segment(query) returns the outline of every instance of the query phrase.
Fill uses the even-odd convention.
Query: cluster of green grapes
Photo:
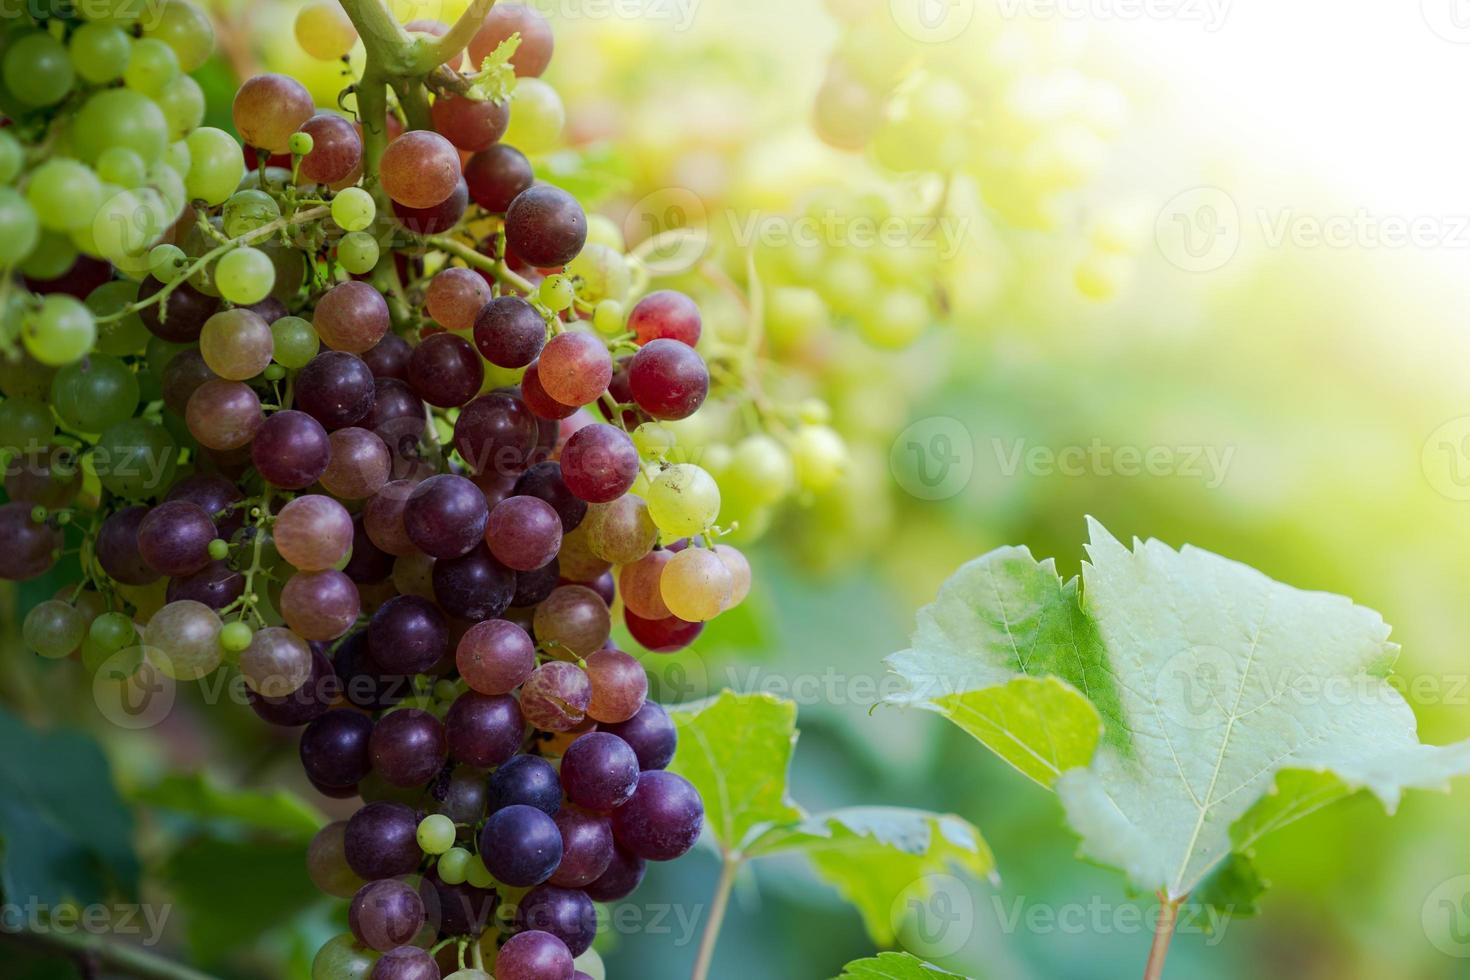
[[[700,794],[667,767],[676,737],[639,660],[612,645],[613,615],[648,652],[675,653],[750,591],[751,566],[729,543],[720,486],[680,428],[696,425],[723,362],[706,362],[702,309],[681,290],[657,289],[614,225],[537,175],[521,148],[555,145],[564,123],[560,98],[540,77],[554,50],[550,25],[528,6],[479,4],[456,25],[395,21],[376,0],[303,7],[298,34],[314,56],[337,59],[370,33],[366,64],[332,111],[321,108],[297,79],[272,72],[245,79],[232,101],[235,135],[199,125],[204,105],[190,76],[212,48],[209,20],[186,0],[171,0],[152,24],[133,23],[114,0],[107,14],[31,16],[2,25],[4,187],[0,431],[6,502],[0,505],[0,579],[31,580],[74,553],[81,575],[25,614],[23,640],[39,655],[82,662],[99,696],[145,704],[160,680],[191,681],[228,671],[266,723],[301,729],[301,764],[320,793],[365,804],[318,839],[308,869],[325,892],[351,899],[350,928],[317,956],[315,980],[475,980],[572,980],[602,971],[590,946],[602,903],[628,896],[649,862],[675,859],[692,847],[704,823]],[[797,434],[795,456],[751,444],[721,472],[747,465],[783,486],[837,468],[815,422]]]

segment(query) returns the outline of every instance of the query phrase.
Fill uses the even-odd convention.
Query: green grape
[[[451,847],[440,856],[437,863],[437,870],[441,880],[450,885],[457,885],[465,883],[470,862],[473,857],[469,851],[460,847]]]
[[[167,85],[179,77],[180,71],[178,59],[172,48],[162,41],[151,38],[139,38],[132,43],[131,55],[123,74],[124,83],[129,88],[152,97],[158,96]]]
[[[5,52],[3,63],[3,78],[6,86],[17,99],[30,106],[49,106],[58,103],[69,93],[74,81],[74,71],[66,49],[57,39],[46,33],[34,32],[14,41]]]
[[[220,645],[224,651],[234,654],[239,654],[248,648],[253,638],[254,632],[248,624],[240,621],[236,621],[224,625],[219,634]]]
[[[57,157],[44,162],[31,173],[26,192],[28,200],[34,209],[43,228],[60,231],[66,231],[84,226],[93,220],[101,203],[102,189],[96,174],[87,166],[75,160]]]
[[[454,844],[456,837],[455,825],[449,817],[441,814],[431,814],[422,820],[417,829],[417,839],[421,849],[428,855],[441,855],[447,852]]]
[[[147,180],[149,185],[162,199],[168,212],[174,216],[174,220],[181,215],[188,200],[187,192],[184,185],[183,177],[166,164],[160,162],[150,169]]]
[[[100,434],[94,454],[94,462],[103,487],[120,496],[132,499],[145,499],[155,496],[169,486],[177,469],[179,448],[175,440],[161,424],[147,419],[134,418],[115,423]]]
[[[802,342],[826,329],[829,324],[828,308],[820,294],[811,289],[795,287],[780,287],[768,293],[765,319],[767,336],[778,350],[790,350],[799,346]]]
[[[847,469],[848,461],[847,448],[840,435],[828,427],[820,425],[810,425],[800,428],[792,439],[790,447],[792,460],[797,481],[802,488],[814,492],[820,492],[828,488],[840,478]]]
[[[133,620],[122,612],[108,612],[100,615],[93,621],[88,630],[88,639],[106,654],[114,653],[133,643],[136,637],[136,630]]]
[[[733,582],[730,570],[715,552],[707,548],[689,547],[675,554],[663,568],[659,584],[661,597],[672,614],[688,622],[705,622],[717,616],[732,599]]]
[[[616,222],[604,215],[598,214],[589,214],[587,218],[588,236],[586,241],[588,245],[597,244],[606,246],[621,254],[625,249],[625,242],[622,230]]]
[[[157,191],[145,187],[134,190],[118,192],[107,199],[98,210],[92,226],[93,242],[98,253],[125,271],[137,274],[147,271],[148,251],[172,224],[168,205]]]
[[[554,274],[543,281],[538,290],[538,297],[543,304],[553,312],[559,313],[571,307],[576,300],[576,291],[570,278],[566,275]]]
[[[21,397],[12,397],[0,402],[0,450],[24,450],[28,448],[38,448],[49,443],[56,430],[50,407],[45,403],[36,399]]]
[[[668,453],[676,444],[676,437],[670,429],[657,422],[646,422],[637,426],[631,435],[632,441],[645,461],[660,459]]]
[[[49,280],[58,278],[69,270],[77,258],[77,250],[69,237],[50,231],[42,233],[35,247],[20,267],[24,275],[34,280]]]
[[[741,440],[735,447],[725,478],[732,490],[756,506],[770,505],[786,496],[793,488],[795,481],[795,471],[790,455],[782,444],[765,433],[755,433]]]
[[[96,338],[96,328],[93,314],[81,301],[64,294],[52,294],[44,298],[39,309],[29,313],[24,320],[22,338],[27,351],[42,364],[55,367],[67,364],[82,357],[91,349]]]
[[[179,138],[198,127],[203,119],[206,107],[205,97],[199,84],[189,75],[179,75],[167,84],[155,97],[164,115],[172,138]]]
[[[134,151],[150,166],[162,156],[169,142],[167,121],[158,105],[144,94],[125,88],[114,88],[97,92],[89,97],[77,114],[70,129],[74,147],[84,162],[93,163],[109,146],[123,146]]]
[[[606,299],[597,303],[593,313],[593,326],[600,333],[606,336],[614,336],[625,331],[625,314],[622,303],[616,300]]]
[[[288,138],[288,151],[295,156],[304,156],[310,154],[315,146],[313,137],[308,132],[295,132]]]
[[[471,858],[466,867],[466,881],[473,887],[482,889],[491,887],[494,883],[493,879],[480,856],[476,855]]]
[[[2,187],[0,191],[0,266],[13,265],[25,258],[36,245],[40,234],[39,224],[34,208],[20,193],[9,187]]]
[[[27,647],[45,658],[57,659],[65,657],[78,647],[86,636],[87,626],[83,613],[66,602],[54,599],[37,604],[25,617],[22,632]]]
[[[69,50],[71,61],[76,73],[86,81],[95,84],[103,84],[119,79],[127,67],[132,45],[128,35],[116,25],[90,21],[81,25],[72,35]]]
[[[565,123],[565,109],[559,95],[549,84],[538,78],[519,78],[512,97],[510,122],[502,141],[529,154],[539,153],[555,148],[559,143]]]
[[[103,182],[126,189],[139,187],[145,182],[147,175],[147,166],[139,155],[134,151],[122,146],[114,146],[106,149],[98,156],[95,166],[96,174]]]
[[[350,274],[363,274],[373,269],[377,263],[380,253],[377,241],[367,232],[350,232],[338,243],[337,254],[338,260]]]
[[[338,193],[331,204],[331,212],[333,220],[346,231],[362,231],[371,225],[376,214],[376,206],[370,194],[361,188],[349,187]]]
[[[606,245],[588,242],[566,268],[567,274],[580,280],[577,292],[584,300],[595,304],[601,301],[616,301],[620,303],[625,299],[631,286],[631,274],[626,260],[618,251]]]
[[[87,20],[125,26],[132,24],[138,20],[142,6],[133,0],[89,0],[88,4],[80,4],[78,9]]]
[[[650,483],[646,498],[651,516],[661,531],[676,538],[697,534],[709,528],[718,516],[720,505],[720,493],[718,485],[708,472],[693,464],[684,463],[670,466],[657,475]]]
[[[213,672],[221,662],[219,639],[222,624],[216,612],[205,604],[192,600],[181,600],[168,603],[150,617],[144,631],[144,645],[162,652],[157,665],[164,674],[175,680],[196,680]]]
[[[143,37],[161,39],[173,49],[182,72],[193,72],[202,67],[214,50],[214,30],[209,17],[201,8],[188,0],[168,0],[159,11],[155,5],[147,8],[153,16],[150,23],[144,25]]]
[[[211,127],[201,127],[188,135],[185,141],[191,158],[185,184],[191,198],[197,198],[211,205],[221,204],[234,192],[244,174],[245,168],[239,144],[227,132]]]
[[[573,960],[574,969],[588,976],[588,980],[607,980],[606,968],[600,955],[595,949],[589,948]]]
[[[318,951],[311,968],[311,980],[367,980],[379,957],[378,953],[357,943],[352,933],[343,933],[331,939]]]
[[[118,358],[103,354],[94,354],[85,360],[68,365],[58,371],[52,383],[52,405],[57,414],[67,425],[85,432],[99,432],[113,421],[130,417],[139,405],[140,391],[137,376]]]
[[[182,249],[172,243],[162,243],[150,249],[148,262],[150,275],[164,284],[172,283],[179,278],[188,262],[188,258]]]
[[[281,217],[279,206],[273,197],[259,189],[245,189],[234,193],[226,200],[222,211],[223,229],[226,235],[234,239]]]
[[[229,549],[229,543],[222,539],[216,538],[209,543],[208,548],[208,552],[211,559],[218,561],[224,560],[228,557]]]
[[[931,321],[930,306],[923,296],[911,289],[895,288],[884,291],[877,303],[864,312],[859,321],[862,337],[877,347],[893,350],[904,348],[916,341]]]
[[[9,184],[20,174],[24,164],[24,151],[20,143],[12,133],[7,130],[0,130],[0,184]]]
[[[181,179],[187,178],[190,171],[192,156],[189,145],[184,139],[179,139],[169,145],[161,162],[177,173]]]
[[[261,301],[270,293],[275,281],[275,267],[269,256],[257,249],[245,246],[227,253],[218,261],[215,271],[215,281],[221,296],[230,302],[239,305],[248,305]]]
[[[152,336],[137,313],[129,313],[121,318],[98,324],[97,349],[104,353],[119,356],[136,354],[144,349]],[[138,284],[127,280],[115,280],[101,285],[90,294],[84,302],[98,319],[115,314],[137,300]]]
[[[284,368],[295,369],[303,367],[318,354],[320,341],[310,322],[300,317],[286,316],[278,319],[271,324],[274,347],[274,360]]]

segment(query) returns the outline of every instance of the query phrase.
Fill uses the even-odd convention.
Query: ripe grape
[[[442,407],[456,407],[464,405],[480,391],[484,377],[483,364],[474,347],[462,338],[450,333],[438,333],[425,338],[414,350],[407,367],[407,379],[414,392],[430,404]]]
[[[617,565],[627,565],[640,560],[651,551],[657,540],[658,530],[652,519],[645,501],[637,495],[628,493],[608,503],[590,505],[584,525],[589,549],[598,557]]]
[[[413,887],[401,881],[386,879],[366,883],[355,895],[349,908],[349,926],[360,942],[381,952],[386,952],[411,941],[425,923],[425,909],[418,893]]]
[[[378,960],[375,952],[358,944],[351,933],[344,933],[331,939],[318,950],[311,967],[311,980],[356,980],[367,977]]]
[[[383,296],[367,282],[350,281],[336,285],[318,301],[311,323],[324,343],[335,350],[358,354],[370,349],[380,341],[388,331],[390,324],[389,312]]]
[[[274,543],[282,558],[300,571],[319,571],[334,567],[346,557],[351,547],[353,532],[351,516],[341,504],[326,495],[311,494],[298,497],[286,504],[277,515],[274,527]]]
[[[137,545],[140,555],[148,565],[163,575],[184,576],[200,570],[210,561],[209,544],[217,537],[217,531],[208,513],[198,505],[187,501],[178,500],[161,503],[150,511],[138,526]]]
[[[506,807],[519,804],[533,807],[549,815],[555,815],[560,808],[563,792],[556,769],[544,758],[523,754],[516,756],[492,772],[488,780],[486,803],[488,813],[492,814]]]
[[[239,666],[248,688],[264,697],[275,698],[285,697],[300,689],[312,674],[312,658],[310,649],[305,641],[292,630],[278,627],[269,627],[256,632],[246,650],[240,655]]]
[[[690,547],[674,555],[664,568],[660,580],[660,588],[665,604],[673,615],[688,622],[703,622],[714,618],[729,604],[732,594],[733,580],[729,569],[719,555],[710,549]]]
[[[482,493],[470,480],[450,474],[443,474],[431,477],[418,485],[409,496],[403,512],[404,526],[409,538],[423,551],[435,558],[453,558],[466,554],[481,542],[488,518],[488,507]]]
[[[490,618],[475,624],[459,640],[456,651],[456,664],[461,676],[473,691],[488,695],[508,694],[523,683],[536,666],[535,646],[527,633],[518,626],[503,620]]]
[[[255,377],[271,362],[274,348],[274,338],[269,325],[257,314],[247,309],[237,308],[213,314],[204,325],[200,338],[200,351],[206,363],[215,374],[229,380],[243,381]],[[268,264],[269,260],[257,253]],[[231,254],[241,254],[239,250]]]
[[[394,786],[405,787],[422,785],[439,772],[448,756],[448,748],[443,725],[434,715],[418,709],[404,708],[385,714],[376,724],[370,740],[370,752],[375,773]]]
[[[210,562],[198,571],[192,574],[171,579],[166,590],[166,600],[170,603],[187,599],[196,601],[218,611],[228,606],[243,594],[245,583],[244,575],[230,567],[226,561],[218,560]]]
[[[562,941],[573,956],[581,955],[589,949],[596,935],[598,918],[591,899],[582,891],[544,884],[535,888],[523,897],[517,906],[516,925],[530,935],[537,931],[543,931]]]
[[[512,599],[511,607],[526,607],[533,606],[544,600],[561,582],[559,561],[554,559],[540,568],[529,572],[519,572],[516,576],[516,592]]]
[[[561,455],[561,474],[567,488],[580,499],[589,503],[607,503],[626,493],[632,486],[639,473],[639,457],[636,449],[626,433],[611,425],[594,423],[577,430],[566,443]],[[651,489],[649,499],[650,511],[661,528],[669,530],[659,519],[659,513]]]
[[[481,543],[463,556],[436,561],[432,571],[432,591],[434,599],[451,615],[465,620],[478,621],[499,616],[508,608],[515,592],[515,573],[496,560]]]
[[[237,91],[232,108],[233,121],[237,130],[248,145],[275,153],[287,152],[290,137],[314,114],[315,107],[310,94],[299,82],[285,75],[266,73],[247,79]]]
[[[554,815],[554,819],[562,836],[563,859],[549,880],[550,884],[562,887],[579,888],[588,885],[604,873],[612,859],[614,844],[610,822],[607,817],[565,807]]]
[[[666,617],[649,619],[639,616],[629,608],[624,609],[625,624],[633,638],[643,647],[655,653],[673,653],[688,647],[702,632],[704,624],[699,622],[689,622],[672,615]]]
[[[235,505],[244,499],[241,491],[230,481],[220,476],[205,474],[197,474],[180,480],[172,486],[165,498],[167,500],[189,500],[204,508],[214,521],[222,537],[228,538],[243,526],[243,513]]]
[[[363,514],[354,515],[354,536],[351,556],[342,571],[355,582],[366,585],[382,583],[390,576],[393,568],[394,558],[374,545],[367,534]]]
[[[477,314],[491,299],[490,288],[484,277],[473,271],[462,267],[450,267],[442,270],[433,277],[425,291],[425,303],[431,317],[450,331],[466,331],[475,327]]]
[[[367,364],[354,354],[333,350],[319,354],[300,370],[295,383],[295,407],[316,419],[329,431],[357,424],[371,412],[376,401],[375,380]]]
[[[552,268],[567,265],[581,250],[587,238],[587,221],[583,209],[569,193],[550,185],[538,184],[525,190],[513,200],[506,212],[505,233],[508,246],[525,261],[538,268]]]
[[[166,675],[176,680],[195,680],[210,674],[221,663],[221,650],[218,644],[218,635],[222,624],[214,610],[203,604],[192,600],[183,600],[166,604],[150,619],[144,631],[143,642],[161,653],[157,666]]]
[[[321,485],[338,499],[349,500],[364,499],[373,496],[387,483],[391,471],[392,459],[389,450],[380,437],[372,432],[358,427],[340,428],[330,435],[330,462],[320,478]]]
[[[380,801],[369,803],[357,811],[349,820],[345,835],[344,852],[350,868],[362,878],[372,881],[410,874],[418,868],[422,854],[417,842],[417,819],[413,809],[400,803]]]
[[[450,141],[437,133],[424,130],[411,130],[393,140],[383,152],[378,166],[383,189],[394,202],[416,209],[432,208],[446,200],[453,192],[460,179],[459,157]]]
[[[417,546],[408,535],[404,525],[403,515],[407,500],[417,485],[403,480],[386,483],[366,504],[363,511],[364,525],[369,538],[376,547],[391,555],[400,556],[409,554],[417,550]]]
[[[212,371],[197,350],[187,348],[180,351],[169,360],[160,379],[161,392],[166,406],[177,414],[187,414],[188,401],[201,385],[211,380],[219,380],[217,375]]]
[[[521,388],[522,397],[529,409],[539,418],[550,420],[559,420],[568,418],[577,412],[579,406],[561,404],[546,393],[540,382],[539,375],[539,361],[531,363],[526,369],[522,377]]]
[[[703,825],[704,808],[698,792],[684,777],[662,770],[646,770],[639,775],[636,789],[631,799],[614,811],[612,818],[614,836],[619,846],[646,860],[672,860],[687,852],[697,840]]]
[[[311,572],[299,572],[286,581],[281,593],[279,608],[285,622],[296,634],[308,640],[326,641],[342,636],[353,626],[361,609],[361,601],[356,585],[345,573],[331,569]]]
[[[553,31],[546,18],[533,7],[523,4],[502,3],[492,7],[479,30],[471,40],[468,47],[471,63],[478,65],[513,34],[520,34],[521,44],[509,60],[518,77],[537,77],[544,72],[552,56],[554,45]]]
[[[623,722],[603,725],[601,730],[619,736],[633,748],[638,758],[641,770],[656,770],[665,768],[672,760],[677,744],[677,731],[666,710],[656,702],[647,701],[632,717]],[[595,676],[594,678],[594,702],[596,697]],[[589,659],[589,673],[592,666]]]
[[[378,666],[395,673],[412,674],[425,671],[432,667],[448,652],[449,632],[443,615],[430,601],[415,595],[400,595],[389,599],[374,614],[367,630],[367,642],[371,657]]]
[[[523,714],[528,722],[538,729],[554,732],[566,732],[582,723],[591,697],[590,683],[584,671],[574,664],[561,661],[552,661],[537,667],[523,684],[521,690],[521,705]]]
[[[558,557],[562,575],[568,581],[592,585],[610,571],[611,564],[592,553],[588,546],[588,537],[585,524],[564,535],[562,549]]]
[[[616,649],[599,649],[584,658],[591,688],[591,698],[587,715],[600,723],[620,723],[635,717],[647,704],[648,682],[646,672],[640,663],[628,654]]]
[[[471,690],[459,696],[450,707],[444,722],[450,755],[458,762],[481,769],[489,769],[504,763],[516,754],[524,739],[525,725],[517,701],[509,695],[486,695]]]
[[[617,845],[616,838],[613,853],[606,871],[584,889],[589,897],[598,902],[611,902],[621,900],[634,891],[642,881],[646,870],[645,860]]]
[[[308,847],[307,858],[308,875],[319,890],[334,897],[346,899],[352,898],[365,882],[347,866],[343,849],[347,824],[346,820],[337,820],[328,824],[316,833]]]
[[[551,817],[535,807],[522,804],[512,804],[494,812],[486,821],[479,842],[479,851],[486,867],[496,880],[513,887],[529,887],[543,882],[554,872],[562,857],[562,844],[559,830]]]
[[[544,501],[532,496],[510,496],[498,503],[490,513],[485,533],[486,542],[495,558],[510,568],[519,571],[530,571],[543,566],[556,557],[562,541],[562,524],[556,511]]]
[[[81,465],[71,450],[61,447],[48,447],[27,452],[12,458],[6,468],[3,488],[11,500],[36,504],[51,510],[67,507],[81,490],[82,472]]]
[[[513,200],[534,183],[533,169],[523,153],[505,143],[498,143],[473,155],[465,164],[463,174],[470,198],[487,211],[498,214],[506,212]]]
[[[158,580],[159,574],[142,558],[137,543],[138,529],[149,512],[149,507],[135,506],[114,512],[102,523],[96,546],[96,553],[99,563],[110,578],[121,584],[139,586]],[[23,509],[29,522],[30,508],[27,504]]]
[[[386,952],[373,967],[366,980],[440,980],[441,972],[432,955],[427,951],[417,947],[404,945]]]
[[[518,933],[507,940],[500,950],[495,963],[496,975],[499,980],[574,980],[575,970],[573,954],[562,940],[547,932],[533,930]]]
[[[471,468],[482,474],[513,475],[525,470],[538,441],[538,431],[536,421],[522,401],[507,393],[493,392],[474,399],[463,408],[454,426],[454,444],[460,455]]]
[[[259,430],[264,421],[260,400],[254,390],[242,382],[213,379],[203,383],[189,397],[185,411],[186,424],[191,434],[206,448],[223,451],[239,449],[249,444]]]
[[[271,414],[258,431],[251,447],[252,462],[265,480],[275,486],[289,490],[303,489],[319,479],[330,463],[330,442],[326,430],[311,416],[299,411],[287,410]]]
[[[431,116],[435,129],[459,149],[472,152],[485,150],[502,137],[509,123],[509,107],[507,102],[479,101],[446,93],[435,100],[431,108]]]
[[[648,294],[637,303],[628,314],[626,328],[634,332],[638,343],[643,346],[656,339],[667,338],[681,342],[691,347],[696,345],[701,335],[702,323],[698,306],[685,294],[675,290],[660,290]]]
[[[354,788],[371,770],[369,740],[374,726],[371,718],[356,711],[339,708],[327,711],[309,724],[303,733],[299,746],[301,763],[313,783],[329,787]]]
[[[156,337],[175,343],[188,343],[199,340],[204,325],[218,310],[219,298],[201,293],[186,281],[176,282],[165,300],[145,307],[139,311],[144,324]],[[139,287],[138,301],[146,301],[165,288],[165,284],[150,276],[144,279]]]
[[[309,180],[332,186],[345,179],[361,165],[363,146],[356,127],[346,119],[332,113],[322,112],[312,117],[302,124],[298,131],[312,137],[312,149],[300,159],[300,173]]]
[[[427,208],[414,208],[397,202],[393,202],[393,212],[398,223],[413,234],[422,235],[435,235],[447,231],[459,223],[468,206],[468,188],[462,177],[455,184],[448,197],[438,204]]]
[[[656,419],[673,420],[688,418],[702,405],[708,393],[710,380],[708,370],[699,354],[680,341],[661,338],[649,341],[633,358],[628,371],[628,382],[633,399],[641,409]]]
[[[372,371],[375,379],[406,379],[407,364],[412,352],[412,347],[401,337],[389,332],[375,346],[360,355]]]
[[[583,405],[594,401],[607,389],[613,373],[612,362],[604,343],[590,334],[579,332],[565,332],[552,338],[541,352],[538,368],[539,381],[548,395],[556,401],[568,405]]]
[[[534,629],[538,641],[558,655],[570,654],[581,660],[602,647],[610,635],[611,619],[606,603],[593,590],[581,585],[566,585],[555,589],[550,596],[535,608]]]
[[[579,738],[568,747],[562,759],[561,777],[568,799],[576,805],[593,812],[608,813],[627,802],[632,796],[639,780],[639,764],[634,750],[615,735],[599,731],[587,734]]]
[[[489,362],[503,368],[526,367],[541,354],[546,342],[547,325],[540,314],[526,300],[513,296],[502,296],[489,301],[478,308],[472,322],[476,346]]]

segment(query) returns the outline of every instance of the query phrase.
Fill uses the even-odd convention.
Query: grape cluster
[[[549,25],[527,6],[495,6],[463,53],[437,49],[431,70],[393,90],[367,75],[345,95],[356,114],[319,109],[302,84],[280,73],[246,79],[233,100],[234,136],[199,125],[203,106],[190,76],[212,47],[207,18],[185,0],[170,0],[156,25],[59,17],[5,23],[0,39],[7,127],[0,129],[0,248],[10,248],[0,302],[0,450],[6,458],[0,579],[33,579],[74,546],[83,577],[26,613],[24,642],[46,658],[76,657],[103,682],[127,689],[158,672],[179,682],[238,672],[253,711],[269,724],[302,729],[300,755],[308,780],[326,796],[365,801],[351,819],[328,826],[311,846],[309,872],[324,892],[351,899],[350,930],[319,951],[316,979],[471,980],[490,962],[499,980],[571,980],[586,962],[601,903],[629,895],[649,862],[680,857],[701,833],[703,804],[689,782],[667,771],[676,737],[639,661],[612,644],[614,610],[638,644],[659,654],[681,650],[750,590],[750,564],[722,538],[720,486],[681,446],[672,426],[691,421],[711,392],[699,307],[680,291],[645,291],[616,231],[560,187],[537,181],[523,147],[542,147],[561,130],[560,100],[540,79],[554,47]],[[314,56],[338,59],[356,42],[357,26],[334,4],[303,7],[297,33]],[[443,23],[410,22],[401,41],[418,52],[452,33]]]

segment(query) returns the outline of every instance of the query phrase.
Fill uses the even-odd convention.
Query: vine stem
[[[1185,898],[1172,899],[1162,890],[1157,894],[1160,904],[1159,913],[1156,920],[1153,940],[1145,969],[1143,980],[1161,980],[1165,961],[1171,940],[1176,926],[1179,908]]]
[[[69,933],[24,931],[16,933],[0,933],[0,937],[6,937],[34,946],[47,948],[79,960],[85,960],[140,980],[217,980],[212,976],[174,962],[140,947],[113,942],[102,935],[79,932]]]
[[[743,856],[737,852],[724,854],[721,872],[701,940],[691,980],[706,980],[713,960],[713,956],[737,874],[743,862]]]
[[[488,271],[501,283],[515,288],[527,294],[535,293],[536,288],[533,284],[512,270],[502,261],[496,260],[482,254],[473,248],[450,237],[437,235],[424,237],[423,241],[427,244],[460,258],[470,265]]]

